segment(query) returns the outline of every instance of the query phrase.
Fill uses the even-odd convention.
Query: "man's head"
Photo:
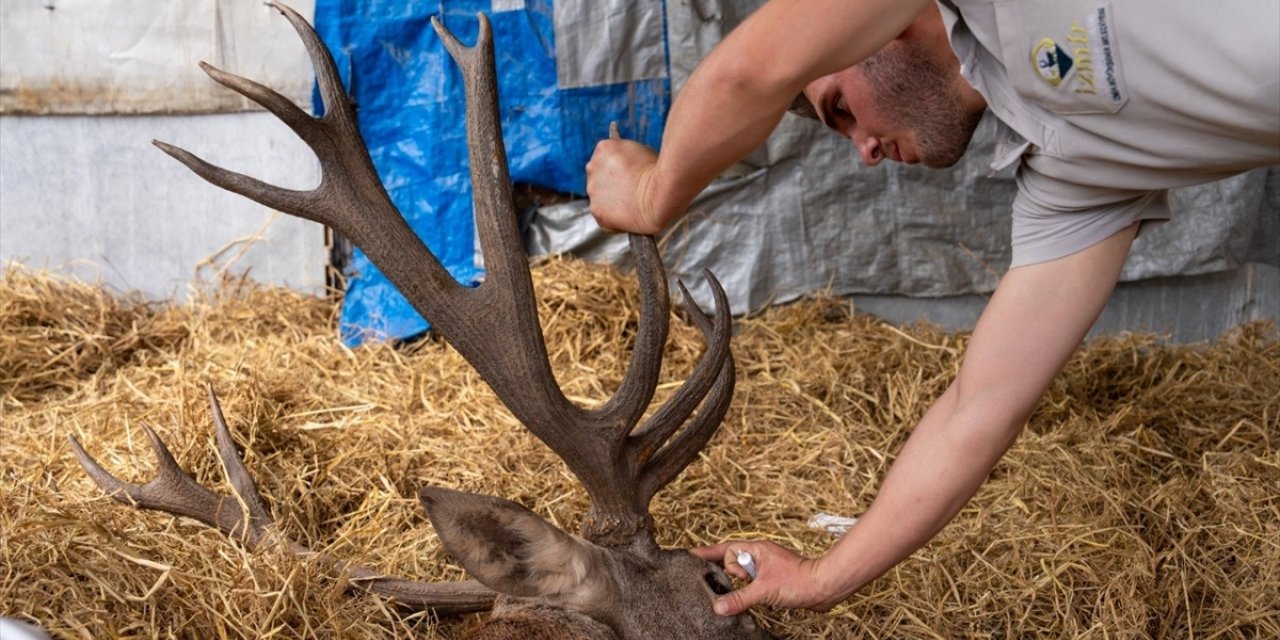
[[[855,143],[866,165],[875,165],[886,158],[910,164],[920,163],[933,168],[952,166],[962,157],[985,108],[985,100],[959,75],[959,63],[947,42],[943,25],[936,6],[931,5],[897,38],[862,63],[811,82],[793,106],[793,112],[815,118]]]

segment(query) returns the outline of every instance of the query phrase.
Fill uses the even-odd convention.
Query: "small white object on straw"
[[[858,518],[840,516],[824,513],[817,513],[810,518],[808,525],[811,529],[821,530],[838,535],[843,535],[857,522]]]

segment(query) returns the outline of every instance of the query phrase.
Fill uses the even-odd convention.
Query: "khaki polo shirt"
[[[1012,229],[1013,267],[1056,259],[1083,250],[1133,223],[1169,219],[1166,189],[1217,180],[1257,167],[1280,164],[1280,2],[1273,0],[1122,0],[1111,2],[1068,0],[938,0],[952,46],[960,61],[962,75],[983,97],[1001,122],[992,169],[999,170],[1018,162]]]

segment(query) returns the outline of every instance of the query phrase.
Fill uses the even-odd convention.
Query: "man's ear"
[[[433,525],[447,550],[476,580],[497,592],[519,597],[555,598],[560,595],[574,594],[575,601],[587,594],[599,593],[610,584],[602,551],[598,547],[558,529],[521,505],[495,497],[462,492],[436,487],[420,489],[419,496]]]

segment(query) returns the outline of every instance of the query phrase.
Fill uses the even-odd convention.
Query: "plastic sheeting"
[[[358,110],[359,124],[375,165],[391,197],[413,229],[460,283],[475,283],[483,274],[475,241],[464,127],[465,109],[461,77],[430,25],[433,14],[465,43],[475,42],[478,12],[488,12],[494,32],[502,124],[513,181],[567,193],[585,193],[584,167],[597,140],[607,135],[609,121],[618,121],[624,136],[657,145],[669,102],[661,2],[594,2],[563,0],[558,3],[511,0],[404,1],[354,0],[318,0],[315,26],[332,51]],[[351,345],[369,337],[403,338],[422,332],[428,325],[358,249],[346,269],[347,289],[341,321],[343,338]],[[571,25],[574,37],[562,38],[564,25]],[[619,44],[636,56],[627,61]],[[627,31],[629,40],[618,42],[621,31]]]
[[[123,291],[138,291],[153,299],[184,298],[194,287],[217,287],[224,274],[248,273],[258,282],[291,287],[318,294],[324,292],[327,255],[324,229],[319,224],[280,213],[234,193],[214,187],[149,143],[155,138],[195,151],[207,160],[288,188],[309,188],[319,183],[319,168],[313,154],[295,134],[268,112],[181,116],[0,116],[0,270],[13,260],[32,267],[50,269]]]
[[[894,295],[932,298],[991,292],[1009,264],[1010,207],[1016,188],[1011,174],[991,175],[987,166],[994,142],[990,122],[981,126],[964,160],[945,172],[894,165],[863,167],[848,142],[790,115],[755,160],[764,166],[739,165],[737,175],[717,179],[692,205],[690,213],[662,239],[662,247],[669,274],[686,282],[698,303],[708,309],[714,299],[700,272],[709,268],[722,282],[734,313],[745,313],[821,290],[836,295]],[[1146,227],[1138,238],[1121,277],[1123,281],[1227,271],[1252,260],[1276,264],[1274,226],[1270,242],[1258,238],[1265,199],[1279,197],[1265,189],[1266,168],[1214,183],[1171,191],[1172,222]],[[583,200],[540,210],[526,240],[530,253],[571,253],[585,258],[627,264],[626,239],[598,229]]]
[[[268,3],[239,0],[47,0],[6,1],[0,4],[0,114],[170,114],[260,110],[259,106],[213,82],[196,66],[199,60],[267,84],[300,104],[308,104],[313,81],[306,53],[290,27]],[[304,15],[311,14],[312,0],[290,0],[289,4]]]
[[[474,37],[474,11],[494,10],[502,114],[513,179],[569,193],[582,193],[582,167],[610,118],[622,120],[624,135],[657,145],[667,105],[668,75],[678,87],[707,52],[760,3],[755,0],[705,0],[664,4],[644,2],[561,0],[556,5],[510,0],[433,3],[320,2],[316,16],[323,35],[338,52],[360,108],[361,125],[385,183],[414,228],[465,283],[479,277],[471,226],[460,91],[456,74],[428,26],[429,11],[444,11],[446,23],[466,40]],[[993,127],[986,121],[960,164],[944,172],[892,164],[864,168],[850,145],[813,122],[788,116],[765,145],[714,183],[694,204],[690,215],[662,240],[669,273],[687,282],[699,303],[709,307],[712,297],[700,270],[711,269],[724,285],[737,314],[823,290],[834,294],[939,297],[990,293],[1009,262],[1010,205],[1015,189],[1011,173],[991,174]],[[1124,281],[1230,270],[1276,248],[1275,225],[1267,226],[1258,213],[1280,197],[1264,169],[1213,184],[1177,190],[1170,195],[1175,221],[1143,230],[1123,274]],[[626,263],[626,238],[598,230],[583,201],[541,209],[528,225],[526,240],[531,253],[568,253]],[[354,341],[363,330],[395,337],[413,335],[426,325],[358,253],[350,271],[343,333]]]
[[[988,120],[979,129],[964,160],[943,172],[889,163],[873,168],[863,166],[848,141],[831,134],[814,122],[788,115],[764,146],[711,185],[691,206],[690,214],[661,241],[669,273],[686,281],[699,304],[709,309],[714,298],[699,272],[710,268],[724,285],[736,314],[822,290],[838,295],[866,294],[935,297],[991,292],[1009,263],[1010,207],[1016,189],[1010,172],[993,175],[989,167],[994,147],[994,128]],[[1265,188],[1267,170],[1261,169],[1219,182],[1171,191],[1173,222],[1144,228],[1124,270],[1122,280],[1211,273],[1235,268],[1250,260],[1275,261],[1277,256],[1254,256],[1258,250],[1275,252],[1275,225],[1260,224],[1260,211],[1280,195]],[[760,2],[703,0],[668,4],[668,35],[673,79],[678,87],[705,54]],[[540,210],[527,238],[531,253],[568,253],[616,262],[626,262],[626,239],[599,231],[582,201]],[[1259,228],[1273,237],[1259,241],[1255,234]]]
[[[216,285],[224,275],[249,272],[256,281],[323,293],[328,256],[324,231],[319,224],[281,214],[233,193],[216,189],[149,143],[154,138],[184,146],[212,162],[290,188],[309,188],[319,181],[315,155],[277,118],[209,78],[196,64],[201,60],[267,84],[301,105],[309,106],[314,82],[309,58],[289,23],[267,3],[241,0],[0,0],[0,271],[14,262],[61,272],[123,291],[139,291],[154,299],[184,297],[196,287]],[[287,0],[306,16],[312,13],[312,0]]]

